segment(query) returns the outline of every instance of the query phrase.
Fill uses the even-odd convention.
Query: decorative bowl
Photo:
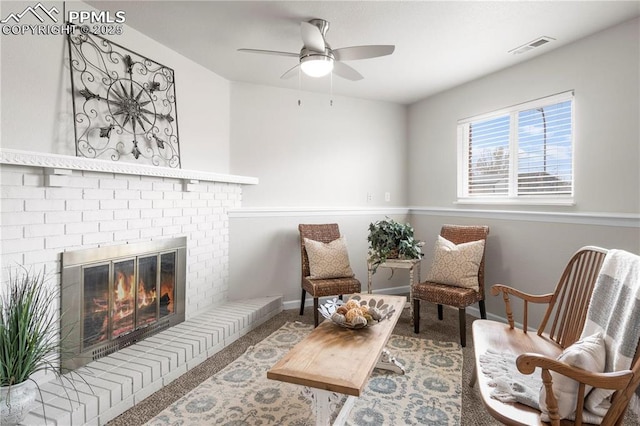
[[[382,299],[374,299],[362,300],[360,296],[354,295],[349,301],[345,302],[336,298],[326,302],[317,309],[325,319],[329,319],[335,324],[342,327],[352,329],[357,329],[370,327],[380,322],[389,318],[395,310]],[[358,308],[361,312],[356,312],[349,314],[350,310]],[[341,314],[345,309],[347,309],[346,314]],[[363,315],[360,315],[363,310],[367,312]],[[356,319],[354,317],[360,317],[364,319]]]

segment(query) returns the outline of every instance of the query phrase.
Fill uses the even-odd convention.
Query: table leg
[[[409,299],[410,319],[412,323],[413,321],[413,295],[414,275],[414,266],[412,266],[409,270],[409,276],[410,290]]]
[[[345,401],[343,405],[334,422],[333,426],[341,426],[345,424],[348,417],[356,401],[357,397],[353,396],[354,395],[349,395]]]
[[[302,393],[311,399],[313,408],[316,416],[316,425],[321,426],[325,426],[330,425],[331,414],[335,409],[340,400],[343,395],[336,393],[321,389],[309,387],[304,387]],[[339,412],[333,425],[343,425],[346,421],[351,410],[355,404],[356,396],[348,396]]]
[[[393,356],[391,354],[389,350],[385,348],[381,353],[378,361],[375,367],[380,369],[389,370],[399,374],[405,374],[405,369],[403,365]]]

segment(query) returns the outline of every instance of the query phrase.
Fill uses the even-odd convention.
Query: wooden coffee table
[[[375,294],[360,294],[361,300],[382,299],[396,311],[387,319],[371,327],[356,330],[341,327],[326,319],[304,339],[293,347],[290,351],[267,372],[267,378],[305,386],[303,393],[311,397],[315,408],[317,425],[329,425],[332,408],[339,402],[342,393],[349,396],[334,424],[343,424],[356,399],[362,392],[374,368],[385,368],[404,375],[404,369],[390,354],[385,347],[406,303],[406,297]]]

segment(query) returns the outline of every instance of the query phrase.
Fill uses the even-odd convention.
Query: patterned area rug
[[[310,400],[304,396],[300,386],[267,379],[266,371],[273,365],[292,347],[309,333],[314,327],[301,323],[287,323],[258,344],[250,348],[239,358],[170,406],[148,422],[151,426],[176,425],[315,425],[315,419]],[[392,335],[386,348],[405,366],[406,374],[401,375],[388,371],[375,369],[362,395],[356,402],[347,421],[348,425],[388,425],[407,424],[460,425],[461,395],[462,353],[458,344]]]

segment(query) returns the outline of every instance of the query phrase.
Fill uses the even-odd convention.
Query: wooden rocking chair
[[[558,414],[558,403],[552,392],[548,392],[546,401],[552,425],[581,425],[584,407],[585,386],[614,390],[611,406],[603,420],[602,425],[620,425],[632,396],[640,382],[640,362],[637,349],[630,370],[608,373],[592,373],[556,360],[563,350],[577,341],[583,329],[592,292],[607,250],[595,247],[583,247],[570,260],[554,292],[542,295],[530,295],[513,288],[499,284],[492,287],[491,292],[495,297],[501,293],[505,302],[508,324],[487,320],[478,320],[473,323],[473,334],[476,368],[470,384],[473,387],[477,379],[481,397],[486,408],[491,415],[504,424],[529,426],[546,424],[541,419],[541,412],[519,403],[505,403],[491,397],[494,388],[489,386],[490,379],[478,371],[480,355],[485,354],[489,348],[499,352],[508,352],[518,356],[516,363],[518,370],[525,374],[531,374],[536,367],[541,368],[543,383],[547,389],[551,389],[552,378],[550,370],[573,379],[579,382],[575,421],[560,420]],[[536,333],[527,332],[528,303],[548,304],[547,310]],[[516,329],[510,302],[510,295],[522,299],[524,303],[522,329]]]

